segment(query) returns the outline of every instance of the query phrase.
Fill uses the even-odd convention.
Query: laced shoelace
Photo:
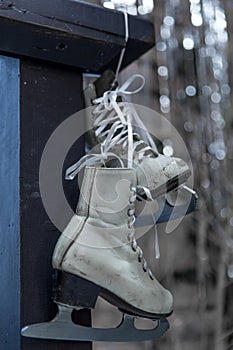
[[[128,103],[126,97],[127,95],[131,95],[139,92],[144,87],[145,81],[144,77],[139,74],[135,74],[128,78],[121,87],[118,87],[114,90],[106,91],[103,96],[92,101],[94,105],[96,105],[92,112],[94,119],[93,125],[97,139],[101,140],[103,154],[106,153],[113,149],[117,145],[121,145],[123,150],[128,149],[128,167],[132,167],[133,158],[136,151],[139,162],[144,157],[157,157],[159,154],[155,144],[144,124],[138,115],[133,105]],[[134,90],[128,90],[131,84],[138,79],[142,81],[140,86]],[[132,124],[136,125],[140,130],[140,134],[135,132]],[[122,98],[120,102],[117,101],[118,97]]]
[[[106,166],[105,161],[111,157],[116,158],[119,162],[120,167],[124,168],[125,166],[121,158],[111,151],[116,145],[121,145],[123,149],[128,148],[128,167],[131,168],[133,164],[133,156],[136,151],[139,162],[144,157],[159,156],[157,148],[152,138],[132,105],[125,101],[117,102],[118,96],[125,100],[125,96],[134,94],[140,91],[143,87],[145,83],[144,77],[138,74],[134,74],[121,86],[114,90],[106,91],[103,96],[93,101],[96,106],[92,112],[95,118],[94,125],[96,137],[103,140],[100,144],[101,154],[88,154],[82,157],[79,161],[75,163],[66,170],[65,179],[69,180],[73,180],[82,168],[86,166],[101,165]],[[155,251],[156,259],[160,258],[160,253],[157,228],[153,207],[153,200],[149,188],[142,186],[137,186],[137,190],[142,190],[146,199],[151,201],[150,209],[154,224],[155,236]],[[136,89],[131,91],[126,89],[138,78],[142,80],[142,84]],[[132,122],[139,127],[141,131],[140,135],[133,130]],[[138,198],[145,200],[139,193],[137,193]]]
[[[129,233],[127,238],[130,243],[131,243],[131,247],[133,251],[138,253],[138,260],[142,265],[143,270],[144,272],[148,272],[149,277],[153,280],[154,279],[153,275],[151,271],[148,267],[147,261],[144,258],[142,249],[139,247],[135,238],[135,234],[134,223],[136,219],[135,218],[135,211],[134,202],[136,201],[137,195],[137,187],[132,187],[132,194],[130,198],[129,199],[130,207],[128,210],[128,218],[129,216],[128,226],[131,232]]]
[[[105,161],[110,157],[115,157],[119,162],[120,166],[124,167],[122,160],[113,151],[114,145],[122,145],[123,149],[128,148],[128,166],[130,169],[133,165],[133,155],[137,149],[137,156],[139,161],[144,157],[158,156],[157,148],[152,138],[134,108],[127,102],[117,102],[118,96],[124,97],[123,96],[137,93],[143,88],[145,81],[144,77],[138,74],[134,74],[120,87],[112,91],[106,91],[101,98],[98,98],[92,102],[97,105],[92,112],[95,116],[94,125],[96,136],[103,140],[100,144],[100,154],[89,154],[81,158],[81,159],[66,170],[65,178],[68,180],[73,180],[78,173],[83,167],[92,165],[101,164],[105,165]],[[142,84],[136,89],[132,91],[127,90],[132,83],[139,78],[142,80]],[[140,128],[142,135],[138,135],[133,129],[132,122]],[[147,151],[150,151],[147,155]]]
[[[115,145],[121,145],[123,149],[128,148],[128,166],[130,169],[133,165],[133,157],[136,150],[139,162],[144,157],[158,156],[157,148],[149,133],[134,108],[127,102],[117,102],[117,98],[120,96],[125,98],[125,95],[130,95],[139,92],[143,87],[145,83],[145,80],[143,76],[138,74],[134,74],[120,87],[112,91],[106,91],[101,98],[98,98],[92,102],[97,105],[92,112],[95,117],[94,123],[95,133],[97,138],[104,139],[100,144],[101,154],[88,154],[82,157],[79,161],[75,163],[66,170],[65,179],[69,180],[73,180],[80,171],[86,166],[101,165],[105,166],[105,161],[111,157],[116,158],[119,162],[120,167],[125,167],[125,166],[121,158],[111,151]],[[160,254],[156,221],[152,207],[151,209],[151,214],[153,219],[155,232],[155,251],[156,259],[160,258]],[[152,197],[148,188],[143,186],[137,186],[137,190],[142,190],[147,200],[153,201]],[[134,81],[139,78],[143,81],[137,89],[131,91],[127,90]],[[140,136],[133,131],[132,119],[136,125],[140,127],[143,132]],[[137,194],[142,201],[146,199]],[[145,153],[150,150],[149,154]]]

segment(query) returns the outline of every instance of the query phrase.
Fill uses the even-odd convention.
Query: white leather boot
[[[96,152],[100,152],[104,149],[113,152],[122,159],[128,159],[129,151],[129,147],[132,147],[133,157],[133,163],[127,166],[135,167],[137,173],[138,183],[145,187],[148,187],[154,199],[176,188],[187,180],[191,174],[189,167],[182,159],[163,155],[158,153],[153,145],[153,141],[148,132],[148,142],[143,141],[139,134],[133,131],[131,145],[129,145],[127,122],[127,116],[135,114],[132,110],[133,106],[121,100],[127,87],[127,81],[124,88],[111,89],[111,85],[114,79],[114,75],[111,71],[107,71],[94,83],[88,85],[84,92],[86,107],[93,107],[86,110],[86,125],[88,130],[87,134],[86,141],[90,149],[101,144],[101,148]],[[140,129],[144,129],[143,125],[140,120],[133,121],[137,123]],[[113,161],[110,166],[114,167],[120,164]],[[121,119],[125,119],[126,123],[124,125]],[[136,79],[141,76],[135,75]]]
[[[53,256],[53,268],[61,271],[73,280],[77,279],[77,291],[71,291],[74,295],[80,288],[79,296],[80,300],[76,301],[76,305],[71,306],[94,307],[98,296],[102,297],[126,313],[152,319],[169,316],[172,312],[173,304],[172,294],[158,282],[148,267],[141,250],[134,237],[134,203],[136,199],[135,191],[137,182],[135,169],[125,168],[108,168],[86,167],[76,214],[72,218],[60,237],[56,245]]]

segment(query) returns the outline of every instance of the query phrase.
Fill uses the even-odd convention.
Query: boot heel
[[[88,281],[81,277],[76,276],[66,272],[55,269],[53,273],[53,289],[52,298],[54,302],[70,306],[71,307],[94,308],[101,288],[92,282]]]

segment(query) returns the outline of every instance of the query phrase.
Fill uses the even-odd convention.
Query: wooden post
[[[0,129],[0,197],[1,201],[0,218],[0,273],[1,277],[0,290],[1,299],[0,306],[0,349],[9,350],[91,350],[91,343],[73,342],[24,338],[20,336],[20,330],[23,326],[35,323],[49,321],[55,316],[57,309],[51,298],[52,276],[51,258],[54,247],[60,233],[50,220],[42,204],[39,186],[39,168],[42,152],[49,137],[61,122],[74,113],[84,108],[84,102],[82,90],[82,75],[84,71],[100,72],[109,67],[114,69],[124,42],[125,32],[123,14],[83,2],[67,0],[39,1],[17,0],[13,2],[6,0],[0,0],[0,53]],[[131,62],[152,47],[154,43],[153,25],[129,15],[129,48],[126,52],[123,66]],[[78,198],[78,187],[76,181],[64,183],[64,189],[68,201],[74,211]],[[82,137],[68,153],[67,164],[71,164],[84,154],[84,142]],[[91,325],[90,311],[84,310],[73,315],[80,324]],[[54,197],[54,206],[58,204]]]

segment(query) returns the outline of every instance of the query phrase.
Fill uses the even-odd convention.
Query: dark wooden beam
[[[9,350],[13,349],[18,350],[20,342],[20,233],[20,192],[19,185],[20,163],[20,135],[19,130],[20,126],[19,97],[20,84],[19,80],[20,62],[16,59],[0,56],[0,103],[1,107],[0,128],[0,142],[1,146],[0,159],[0,197],[1,201],[0,218],[0,274],[1,278],[0,289],[1,300],[0,305],[0,349],[5,349]]]
[[[13,2],[6,0],[0,0],[0,51],[10,54],[23,56],[55,62],[80,68],[85,71],[100,72],[109,67],[113,68],[116,67],[118,58],[121,51],[125,44],[125,32],[124,17],[122,13],[118,11],[108,9],[82,1],[62,0],[42,0],[38,1],[34,0],[16,0]],[[154,32],[153,25],[149,22],[137,17],[129,16],[129,40],[125,56],[122,67],[126,66],[154,46]]]
[[[21,327],[34,323],[51,320],[56,315],[57,309],[51,298],[52,294],[52,256],[53,250],[60,233],[49,219],[41,199],[39,183],[39,171],[41,156],[47,141],[58,125],[75,112],[84,108],[84,101],[82,91],[82,75],[78,70],[48,63],[44,64],[30,60],[20,60],[20,67],[20,197],[20,208],[21,212],[20,219],[20,257],[21,265],[20,282],[21,303],[20,311]],[[91,343],[41,340],[22,337],[20,350],[91,350]],[[68,201],[75,211],[78,198],[78,185],[76,181],[71,182],[65,181],[63,188]],[[68,154],[64,165],[73,163],[84,154],[84,140],[82,136],[74,145]],[[91,325],[90,311],[86,311],[75,316],[82,324]],[[60,203],[55,196],[54,205],[62,217],[63,211]]]

